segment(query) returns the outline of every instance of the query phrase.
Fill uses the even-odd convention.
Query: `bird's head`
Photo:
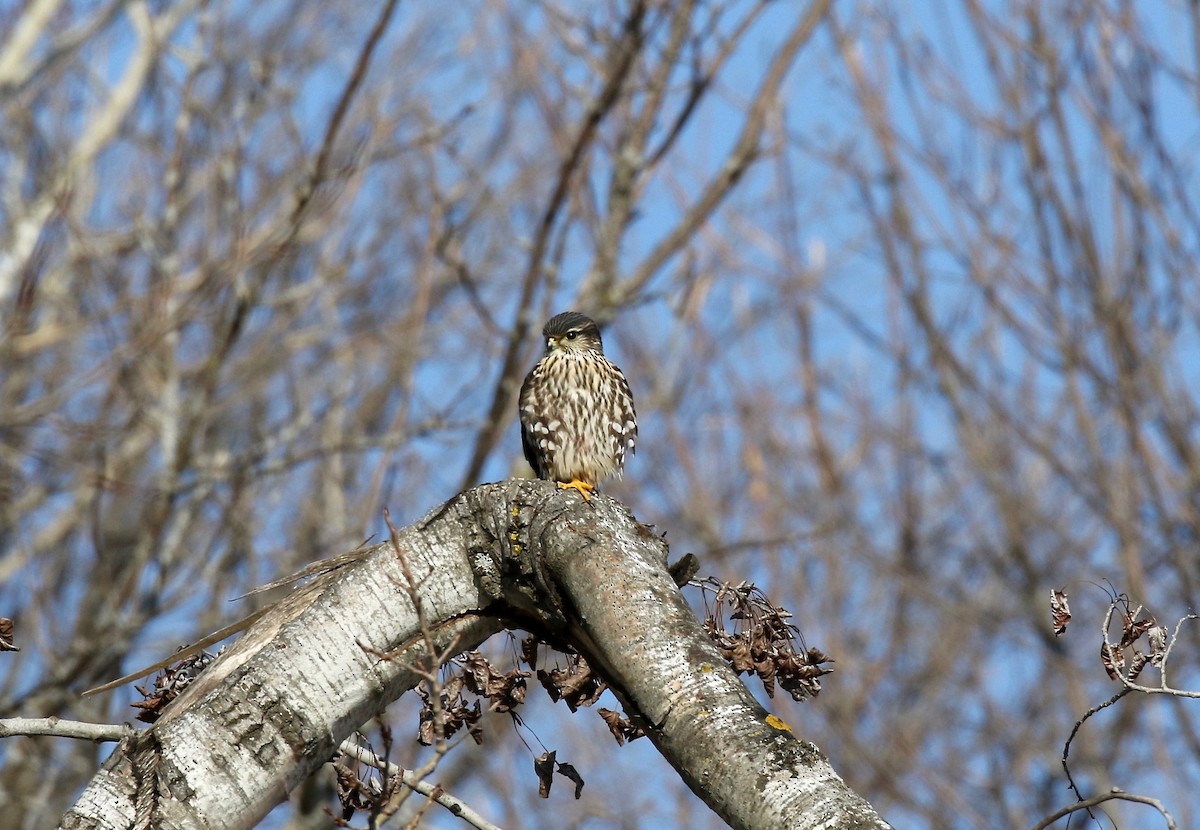
[[[547,353],[559,350],[567,354],[578,354],[588,351],[603,353],[602,341],[598,325],[591,319],[577,312],[564,312],[553,317],[546,324],[543,330]]]

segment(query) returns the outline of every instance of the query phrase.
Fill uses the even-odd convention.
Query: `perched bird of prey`
[[[589,493],[604,479],[622,472],[627,452],[634,453],[637,425],[631,391],[623,372],[605,357],[599,328],[593,320],[576,312],[564,312],[549,319],[543,330],[547,351],[526,377],[518,399],[524,454],[539,479],[555,480],[559,487],[577,489],[586,501]]]

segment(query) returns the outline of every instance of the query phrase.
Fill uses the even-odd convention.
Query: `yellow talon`
[[[568,482],[555,482],[560,489],[574,489],[578,491],[584,499],[585,502],[589,501],[589,492],[594,491],[595,486],[576,478]]]

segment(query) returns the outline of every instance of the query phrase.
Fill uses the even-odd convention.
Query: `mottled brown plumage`
[[[630,388],[621,370],[604,356],[599,328],[594,321],[577,312],[565,312],[550,319],[542,331],[547,347],[543,357],[527,376],[520,392],[519,409],[524,453],[538,478],[557,481],[560,487],[577,489],[585,498],[604,478],[621,474],[627,452],[634,452],[637,432],[636,417]]]

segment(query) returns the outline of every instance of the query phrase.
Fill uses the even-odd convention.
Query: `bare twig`
[[[1061,762],[1068,781],[1069,786],[1079,799],[1083,801],[1083,796],[1075,782],[1070,770],[1068,761],[1071,745],[1076,735],[1084,723],[1091,717],[1101,711],[1113,705],[1133,690],[1126,688],[1106,701],[1091,708],[1076,722],[1064,745],[1061,757]]]
[[[89,125],[81,134],[69,157],[20,216],[10,220],[11,228],[8,247],[0,256],[0,302],[6,301],[15,288],[17,278],[28,263],[58,202],[114,136],[137,101],[164,41],[194,7],[196,0],[178,3],[154,19],[145,0],[135,0],[127,6],[129,17],[137,36],[137,43],[121,77],[113,87],[104,105],[92,114]]]
[[[425,652],[420,665],[412,666],[413,670],[423,676],[427,692],[423,697],[430,712],[434,754],[418,769],[411,773],[411,781],[420,782],[433,773],[446,755],[462,739],[447,741],[447,717],[443,703],[443,686],[439,670],[458,650],[458,638],[453,638],[445,649],[439,649],[426,613],[421,595],[422,580],[413,575],[408,557],[399,541],[399,532],[391,520],[390,512],[385,509],[384,515],[390,534],[391,545],[401,569],[406,593],[415,610],[420,630],[425,643]],[[397,812],[407,799],[408,794],[415,791],[425,794],[431,803],[441,790],[436,786],[426,792],[410,784],[407,789],[395,789],[373,805],[372,827],[387,820]]]
[[[97,743],[119,741],[137,734],[138,730],[129,724],[104,724],[65,720],[55,717],[44,718],[14,718],[0,719],[0,738],[22,735],[29,736],[57,736],[92,741]]]
[[[1121,800],[1153,806],[1163,817],[1168,830],[1176,830],[1176,823],[1159,800],[1145,796],[1127,793],[1116,788],[1106,793],[1082,800],[1077,803],[1061,809],[1043,819],[1034,826],[1031,830],[1045,830],[1058,820],[1077,811],[1086,810],[1092,815],[1091,808],[1111,800]]]
[[[803,19],[797,23],[787,39],[772,58],[768,70],[757,91],[738,138],[715,177],[707,183],[701,193],[683,217],[647,255],[629,278],[616,287],[614,305],[636,295],[669,259],[674,256],[707,220],[760,153],[760,145],[768,115],[777,109],[779,91],[800,50],[811,38],[829,10],[832,0],[818,0],[810,5]]]
[[[465,802],[449,794],[439,786],[425,781],[423,776],[413,771],[404,769],[380,757],[372,749],[363,746],[356,741],[347,739],[340,746],[340,751],[344,754],[381,771],[386,777],[398,779],[406,787],[442,806],[458,817],[480,830],[500,830],[499,826],[487,820]]]
[[[380,12],[358,55],[354,66],[344,86],[326,126],[322,142],[315,161],[299,193],[291,218],[289,240],[297,234],[303,217],[317,188],[326,178],[330,158],[339,133],[354,97],[361,87],[367,73],[371,59],[393,16],[398,0],[387,0]]]

